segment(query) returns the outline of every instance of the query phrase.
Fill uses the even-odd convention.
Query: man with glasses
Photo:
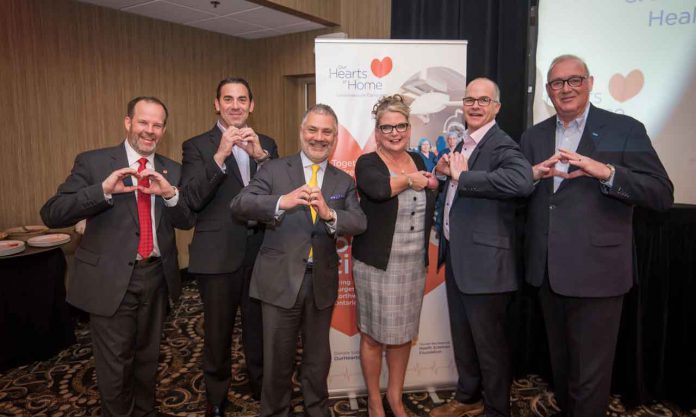
[[[431,410],[431,417],[457,417],[478,415],[485,410],[487,416],[510,416],[511,358],[505,331],[507,306],[518,287],[515,262],[515,209],[519,198],[528,196],[533,191],[532,170],[516,143],[496,124],[495,118],[501,106],[499,88],[492,80],[478,77],[469,83],[463,103],[464,118],[468,127],[464,139],[451,154],[444,154],[436,166],[437,173],[448,177],[440,243],[439,264],[446,263],[446,289],[454,354],[459,376],[454,400]]]
[[[558,114],[526,130],[521,139],[521,149],[533,166],[535,189],[528,202],[524,245],[527,283],[540,288],[539,295],[547,332],[556,400],[564,415],[596,417],[604,415],[608,404],[614,355],[624,295],[633,286],[632,214],[635,205],[658,210],[667,210],[673,203],[673,187],[654,149],[643,125],[634,119],[599,109],[590,104],[589,97],[594,81],[584,61],[574,55],[563,55],[554,59],[548,71],[546,90]]]

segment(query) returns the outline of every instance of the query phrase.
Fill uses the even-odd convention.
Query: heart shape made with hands
[[[641,91],[644,84],[644,74],[638,69],[634,69],[625,77],[621,74],[617,73],[612,76],[609,81],[609,92],[614,99],[622,103],[636,96]]]
[[[376,77],[381,78],[385,76],[390,73],[393,67],[393,63],[391,58],[388,55],[381,60],[374,58],[371,62],[371,71]]]

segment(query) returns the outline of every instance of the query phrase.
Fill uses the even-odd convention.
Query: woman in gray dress
[[[384,417],[379,382],[383,352],[385,348],[388,371],[387,401],[396,417],[407,416],[402,400],[403,385],[412,341],[417,334],[426,276],[427,250],[432,223],[437,179],[429,172],[425,171],[425,164],[418,154],[408,152],[411,131],[409,121],[410,110],[400,94],[381,98],[373,110],[377,151],[363,155],[358,159],[355,171],[361,206],[368,219],[368,227],[365,233],[355,237],[353,243],[353,268],[358,310],[358,327],[361,333],[360,353],[362,369],[368,391],[368,410],[371,417]]]

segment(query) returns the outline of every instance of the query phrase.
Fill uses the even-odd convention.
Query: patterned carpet
[[[97,416],[101,415],[89,334],[87,326],[80,325],[77,332],[78,342],[49,360],[16,368],[0,375],[0,416],[31,416],[64,417]],[[165,324],[158,373],[159,386],[157,396],[161,414],[165,416],[201,416],[205,407],[205,396],[200,365],[202,354],[202,308],[195,283],[189,282],[185,286],[181,302]],[[514,381],[511,397],[513,416],[548,416],[557,411],[552,394],[548,392],[546,382],[534,375]],[[256,416],[260,405],[252,399],[246,383],[244,358],[239,344],[235,342],[233,356],[233,373],[236,377],[229,393],[230,406],[228,416]],[[659,403],[628,410],[624,408],[619,398],[613,396],[607,416],[661,416],[694,417],[696,414],[681,411],[675,405]],[[428,393],[412,393],[404,395],[404,404],[413,415],[426,416],[432,407],[436,406]],[[366,398],[357,398],[358,410],[352,409],[349,399],[331,400],[332,416],[367,417]],[[295,382],[293,405],[294,416],[303,416],[299,385]],[[437,391],[436,396],[444,401],[453,397],[453,391]],[[239,331],[235,328],[235,340],[239,340]]]

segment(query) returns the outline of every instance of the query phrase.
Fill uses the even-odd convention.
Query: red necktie
[[[138,252],[143,259],[149,258],[153,250],[152,220],[151,217],[151,199],[150,195],[137,190],[137,199],[138,215],[140,227],[140,239],[138,247]],[[138,172],[142,171],[146,168],[147,158],[142,158],[138,160],[139,165]],[[139,184],[145,187],[150,187],[149,178],[143,178],[138,180]]]

